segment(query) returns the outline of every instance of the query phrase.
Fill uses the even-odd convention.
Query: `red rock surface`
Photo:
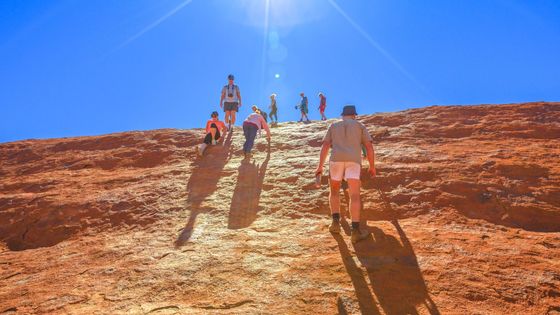
[[[326,186],[315,190],[312,185],[321,139],[329,122],[307,124],[285,123],[273,129],[273,140],[269,151],[263,138],[258,139],[253,160],[244,163],[240,151],[243,140],[239,127],[223,144],[209,148],[203,159],[197,159],[194,150],[202,130],[159,130],[74,138],[23,141],[0,144],[0,313],[160,314],[430,314],[560,314],[560,103],[532,103],[505,105],[433,107],[360,117],[375,138],[378,178],[363,181],[363,216],[373,237],[354,246],[349,241],[347,224],[343,235],[335,237],[326,231],[329,222]]]

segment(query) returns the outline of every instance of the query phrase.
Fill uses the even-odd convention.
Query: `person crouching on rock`
[[[221,134],[225,133],[226,129],[225,123],[219,120],[218,117],[219,115],[217,111],[213,111],[211,115],[211,119],[207,121],[205,130],[206,134],[203,143],[199,145],[198,150],[198,155],[203,155],[204,151],[208,145],[215,144],[221,138]]]
[[[243,124],[243,129],[245,138],[245,142],[243,146],[243,151],[246,159],[251,156],[251,152],[257,132],[261,129],[265,129],[267,133],[267,139],[270,143],[271,135],[270,130],[268,125],[264,118],[261,114],[257,106],[253,104],[252,108],[253,112],[246,118]]]
[[[341,229],[340,222],[340,198],[339,194],[341,183],[344,178],[347,182],[350,199],[350,210],[352,222],[351,242],[355,243],[368,237],[370,233],[368,231],[360,229],[360,213],[361,203],[360,199],[361,147],[362,143],[365,146],[369,163],[369,173],[373,178],[375,175],[373,141],[365,126],[356,120],[357,115],[355,106],[350,105],[344,107],[342,114],[342,121],[337,122],[330,125],[324,138],[320,155],[319,165],[316,170],[316,176],[323,173],[323,166],[330,149],[332,148],[329,165],[330,181],[330,194],[329,198],[332,217],[332,223],[329,228],[329,232],[339,234]]]

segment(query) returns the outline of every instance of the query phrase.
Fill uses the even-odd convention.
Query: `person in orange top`
[[[199,145],[198,150],[199,155],[203,155],[204,151],[208,145],[215,144],[221,138],[221,134],[225,133],[226,129],[225,123],[218,119],[219,114],[215,110],[211,115],[211,119],[207,121],[205,130],[206,134],[202,144]]]

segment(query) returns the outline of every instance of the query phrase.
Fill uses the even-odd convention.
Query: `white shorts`
[[[330,179],[337,181],[342,181],[343,178],[347,180],[350,179],[360,179],[361,167],[360,163],[352,162],[337,162],[329,161],[329,167]]]

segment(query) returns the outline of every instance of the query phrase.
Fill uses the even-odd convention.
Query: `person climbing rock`
[[[269,117],[271,121],[271,126],[273,126],[277,125],[278,121],[277,110],[277,106],[276,97],[277,95],[273,93],[273,94],[270,95],[271,102],[269,106],[270,111],[269,112]]]
[[[213,111],[211,115],[211,119],[207,121],[205,130],[206,134],[204,138],[203,143],[198,146],[198,153],[201,157],[203,155],[204,151],[208,145],[216,144],[221,137],[221,135],[225,133],[226,129],[224,122],[220,121],[218,118],[219,115],[217,111]]]
[[[267,139],[269,143],[271,139],[271,135],[269,127],[263,116],[261,115],[259,110],[257,106],[253,104],[252,108],[253,112],[246,118],[243,124],[243,129],[245,138],[245,142],[243,146],[243,151],[246,159],[251,156],[251,151],[254,144],[254,141],[258,131],[264,128],[267,133]]]
[[[330,194],[329,199],[332,218],[332,222],[328,230],[333,233],[340,233],[340,198],[339,193],[342,179],[347,180],[350,200],[350,210],[352,222],[351,242],[355,243],[368,237],[370,233],[364,229],[360,229],[360,211],[361,205],[360,196],[361,150],[362,143],[366,148],[369,165],[369,175],[375,177],[374,154],[374,150],[371,137],[364,125],[356,120],[357,115],[355,105],[344,106],[342,114],[342,120],[330,125],[324,137],[320,155],[319,164],[315,173],[316,176],[323,173],[323,166],[330,149],[332,148],[329,164],[330,180],[329,178]]]
[[[220,107],[224,109],[225,115],[225,122],[227,125],[228,132],[234,126],[236,118],[236,114],[241,106],[241,96],[240,91],[238,86],[234,84],[234,75],[230,74],[228,76],[228,84],[223,87],[221,92]]]
[[[304,117],[306,119],[306,123],[310,121],[307,115],[308,113],[308,99],[304,94],[303,92],[300,93],[301,99],[300,104],[296,106],[296,109],[299,109],[301,113],[301,117],[299,121],[300,122],[304,121]]]
[[[320,104],[318,108],[320,112],[321,116],[321,120],[327,120],[327,118],[324,113],[326,108],[326,98],[322,92],[321,91],[318,95],[320,99]]]

